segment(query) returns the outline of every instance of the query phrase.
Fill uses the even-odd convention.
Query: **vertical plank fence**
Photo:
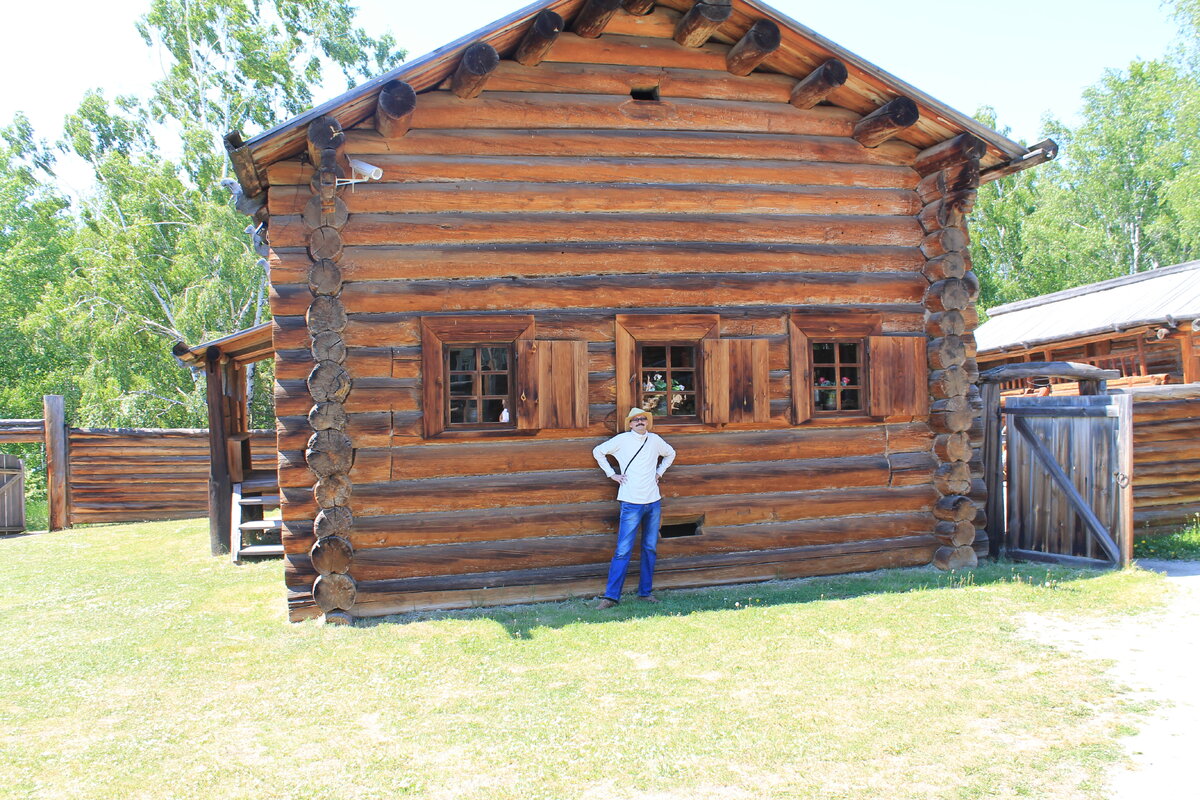
[[[0,454],[0,534],[21,532],[25,530],[24,465],[21,459],[14,456]]]

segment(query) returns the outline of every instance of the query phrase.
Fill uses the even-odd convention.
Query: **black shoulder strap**
[[[624,469],[620,470],[620,474],[625,474],[627,470],[629,465],[631,465],[633,461],[649,441],[649,434],[647,434],[644,440],[638,450],[634,455],[627,463]]]

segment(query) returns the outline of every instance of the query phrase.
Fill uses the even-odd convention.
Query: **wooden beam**
[[[242,188],[244,196],[248,198],[255,197],[263,193],[267,187],[266,179],[259,173],[249,149],[245,147],[240,131],[234,131],[227,134],[224,138],[225,147],[234,169],[235,174]]]
[[[537,66],[558,38],[564,28],[564,22],[561,16],[555,12],[548,10],[544,10],[537,15],[517,49],[513,59],[524,66]]]
[[[680,20],[676,27],[673,38],[678,43],[686,47],[697,48],[705,44],[717,29],[732,16],[732,7],[731,0],[700,0]]]
[[[633,15],[642,16],[649,14],[653,11],[655,4],[655,0],[623,0],[622,4],[626,12]]]
[[[1073,362],[1030,362],[1026,363],[1002,365],[988,370],[981,374],[981,383],[1002,383],[1007,381],[1033,377],[1061,378],[1075,380],[1113,380],[1121,377],[1120,370],[1105,370],[1091,365]]]
[[[924,176],[964,162],[981,159],[986,152],[986,145],[982,140],[970,133],[963,133],[930,147],[919,153],[913,164],[913,169],[919,174]]]
[[[829,59],[794,86],[789,102],[798,108],[806,110],[814,107],[822,101],[834,90],[845,84],[848,77],[848,72],[843,62],[837,59]]]
[[[307,148],[310,161],[315,168],[319,168],[322,163],[322,153],[326,150],[334,150],[337,167],[342,171],[342,177],[349,177],[351,172],[345,150],[345,134],[339,122],[331,116],[322,116],[309,125],[307,133]]]
[[[729,72],[741,76],[747,76],[770,55],[778,49],[781,43],[781,35],[778,25],[769,20],[761,19],[754,23],[740,40],[727,54],[727,67]]]
[[[208,415],[209,451],[208,509],[210,536],[210,551],[213,556],[229,553],[232,519],[231,511],[232,495],[232,485],[228,465],[228,427],[225,385],[227,370],[221,362],[221,348],[210,347],[206,355],[205,367],[206,377],[206,395]]]
[[[53,531],[71,527],[68,479],[69,459],[64,397],[56,395],[45,395],[43,401],[49,522],[49,529]]]
[[[588,0],[573,20],[572,31],[580,37],[592,39],[599,37],[608,23],[621,7],[621,0]]]
[[[396,80],[388,83],[382,88],[377,99],[375,123],[376,130],[385,138],[398,138],[403,136],[409,131],[412,117],[416,107],[417,100],[415,90],[406,82]]]
[[[484,42],[476,42],[465,50],[451,79],[450,87],[452,92],[460,98],[468,99],[477,97],[482,91],[488,78],[498,66],[500,61],[499,55],[493,46]]]
[[[854,126],[852,137],[866,147],[871,148],[879,146],[899,132],[915,124],[919,118],[919,111],[915,103],[907,97],[899,97],[882,106],[863,118]]]

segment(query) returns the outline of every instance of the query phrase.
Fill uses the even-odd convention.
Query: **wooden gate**
[[[9,533],[25,531],[24,465],[20,458],[13,456],[0,454],[0,533]]]
[[[1132,549],[1132,404],[1129,395],[1085,395],[1081,396],[1008,397],[1002,411],[1007,435],[1007,524],[1003,542],[1006,555],[1014,559],[1042,561],[1073,566],[1124,566],[1130,561]]]

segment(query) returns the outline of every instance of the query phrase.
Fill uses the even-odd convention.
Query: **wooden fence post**
[[[212,556],[229,553],[232,518],[231,510],[232,484],[228,466],[228,428],[226,416],[225,383],[227,371],[221,360],[220,348],[210,347],[205,362],[210,453],[210,469],[208,495],[208,513],[210,528],[210,545]]]
[[[54,531],[71,527],[68,481],[68,433],[66,425],[64,397],[55,395],[45,395],[44,400],[44,428],[47,474],[47,486],[49,521],[49,530]]]

